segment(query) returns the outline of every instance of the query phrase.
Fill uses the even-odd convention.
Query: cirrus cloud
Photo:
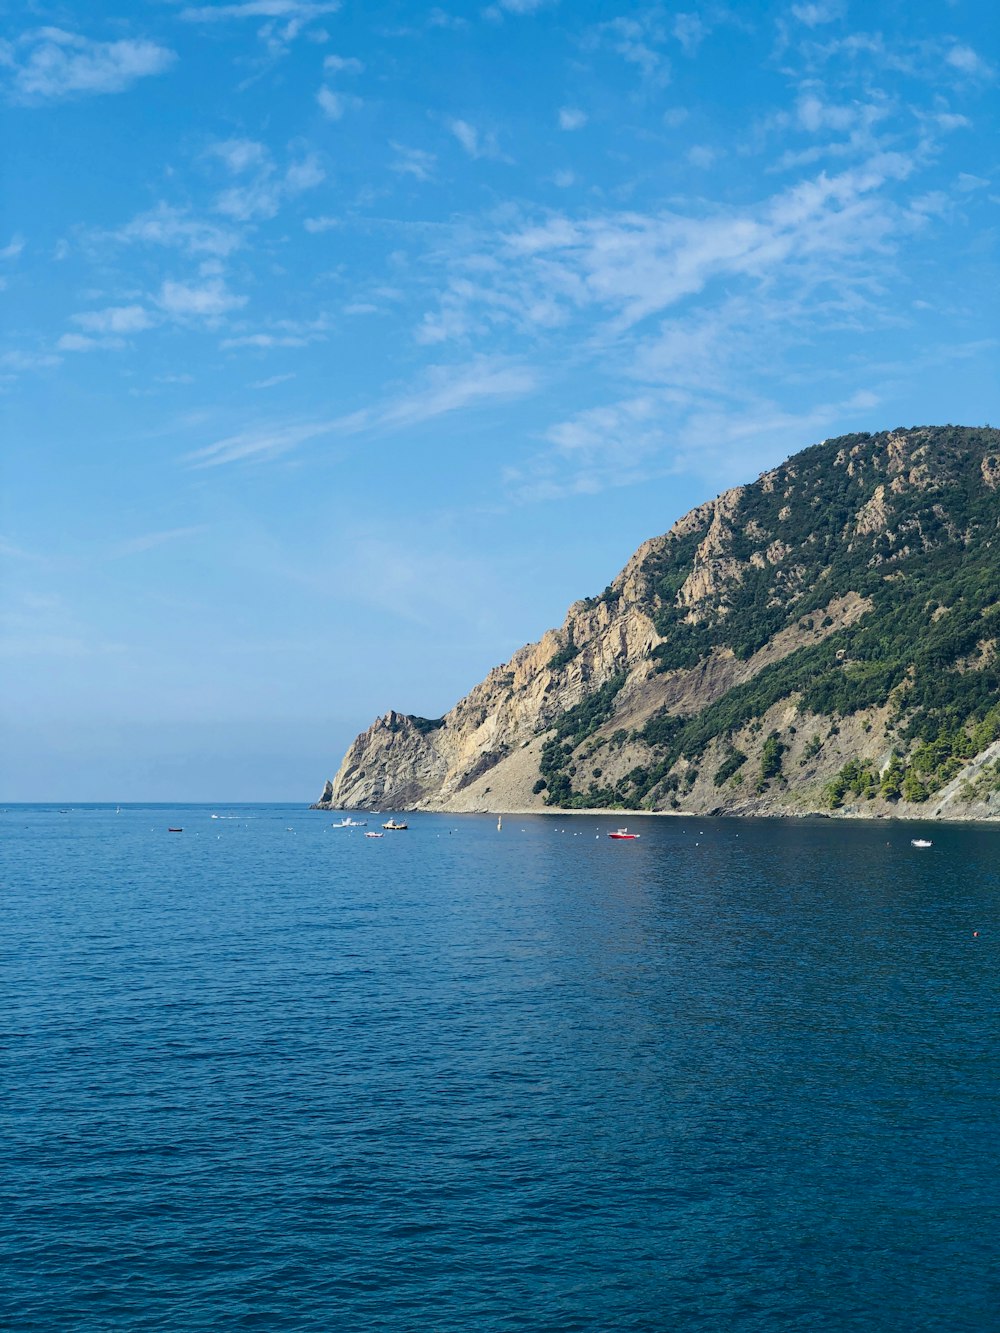
[[[176,61],[176,53],[152,41],[140,39],[124,39],[108,42],[95,41],[59,28],[47,27],[28,32],[6,50],[6,63],[11,71],[9,93],[14,101],[30,104],[75,97],[122,92],[141,78],[166,72]]]

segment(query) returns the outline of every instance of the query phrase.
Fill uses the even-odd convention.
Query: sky
[[[997,422],[998,40],[984,0],[801,0],[797,3],[657,4],[540,0],[428,4],[341,0],[64,0],[0,5],[3,177],[0,210],[0,700],[0,800],[314,800],[356,733],[389,708],[437,717],[516,648],[561,622],[572,600],[601,591],[638,546],[697,504],[833,434],[923,424]]]

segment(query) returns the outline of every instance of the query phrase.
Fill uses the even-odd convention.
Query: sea
[[[408,829],[375,839],[301,806],[8,806],[0,816],[0,1325],[6,1330],[434,1330],[649,1330],[979,1333],[1000,1328],[1000,828],[851,821],[564,816],[407,815]],[[606,837],[619,822],[642,836],[631,842]]]

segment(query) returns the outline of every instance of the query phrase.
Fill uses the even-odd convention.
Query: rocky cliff
[[[389,711],[356,739],[318,804],[322,808],[484,810],[606,807],[758,814],[821,811],[970,818],[1000,813],[1000,432],[991,428],[916,428],[843,437],[806,449],[748,486],[734,488],[683,516],[668,533],[645,542],[601,595],[575,602],[563,623],[495,669],[443,718],[430,720]]]

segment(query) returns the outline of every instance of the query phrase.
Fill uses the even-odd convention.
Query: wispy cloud
[[[583,128],[587,123],[588,118],[585,112],[578,108],[566,106],[560,109],[558,115],[559,128],[565,131],[574,131]]]
[[[283,455],[303,444],[322,437],[347,437],[370,433],[392,433],[412,429],[441,417],[471,409],[488,402],[521,397],[534,391],[538,383],[537,373],[523,364],[484,357],[462,367],[430,367],[422,384],[376,408],[367,408],[329,420],[281,424],[234,434],[187,455],[185,461],[197,468],[213,467],[245,460],[264,461]]]
[[[222,162],[232,174],[237,175],[253,169],[259,169],[266,164],[270,156],[266,147],[260,142],[244,138],[232,138],[215,142],[209,146],[208,154]]]
[[[128,558],[162,546],[204,534],[208,529],[206,525],[196,525],[146,533],[114,544],[104,554],[104,558],[111,560]]]
[[[426,317],[419,336],[425,341],[441,341],[510,323],[524,330],[550,328],[588,307],[607,312],[607,335],[618,335],[648,317],[702,292],[711,281],[738,277],[752,283],[773,281],[776,275],[807,285],[834,260],[840,265],[845,283],[852,281],[851,262],[879,258],[886,239],[901,226],[901,214],[880,192],[887,182],[906,179],[914,164],[905,154],[882,153],[854,169],[832,176],[822,173],[749,208],[711,210],[700,216],[672,212],[612,214],[580,220],[560,213],[504,232],[485,253],[482,246],[450,260],[452,270],[438,311]]]
[[[832,22],[843,16],[845,7],[843,0],[814,0],[810,3],[792,4],[791,9],[792,16],[800,23],[807,27],[812,28]]]
[[[169,316],[181,319],[214,319],[246,304],[247,297],[230,292],[222,278],[213,277],[199,282],[187,282],[166,280],[162,283],[157,299],[157,305]]]
[[[141,78],[165,72],[176,61],[176,53],[148,39],[122,39],[111,42],[95,41],[56,27],[46,27],[27,33],[7,48],[7,64],[9,71],[8,93],[16,101],[29,104],[92,95],[122,92]]]
[[[322,85],[316,94],[316,101],[326,117],[331,120],[340,120],[348,111],[356,109],[362,105],[362,99],[354,95],[335,90],[327,85]]]
[[[87,238],[91,241],[112,241],[122,244],[148,244],[180,249],[196,255],[203,254],[224,258],[236,250],[244,241],[239,232],[223,224],[199,218],[182,209],[161,202],[154,208],[138,215],[120,228],[110,232],[91,232]]]
[[[33,351],[21,349],[12,349],[0,354],[0,368],[18,372],[41,370],[51,368],[61,364],[61,357],[50,352]]]
[[[339,0],[262,0],[237,0],[237,2],[185,7],[180,13],[181,19],[188,22],[205,23],[247,19],[269,18],[303,22],[336,13],[341,8]]]
[[[266,148],[250,140],[223,141],[215,147],[215,155],[221,159],[231,174],[240,177],[237,183],[228,186],[215,196],[214,210],[241,223],[275,217],[284,203],[298,195],[319,185],[325,179],[325,173],[315,154],[308,154],[289,164],[284,171],[280,171]]]
[[[88,332],[98,333],[123,334],[140,332],[151,327],[155,321],[148,310],[141,306],[134,304],[125,306],[108,307],[101,310],[83,312],[72,316],[73,321]]]
[[[57,350],[66,352],[81,353],[101,350],[118,349],[125,345],[124,340],[116,336],[93,336],[74,333],[66,333],[59,338],[56,344]]]
[[[594,50],[604,48],[612,50],[626,62],[638,70],[644,83],[652,87],[662,87],[670,80],[670,65],[663,48],[668,38],[659,9],[651,9],[635,17],[617,17],[597,25],[584,37],[584,47]]]
[[[945,58],[949,66],[963,74],[976,79],[992,79],[995,74],[994,68],[974,50],[967,45],[956,43],[947,53]]]
[[[662,392],[644,394],[586,410],[551,427],[546,436],[547,446],[524,466],[505,468],[504,482],[513,500],[529,503],[592,494],[685,473],[696,475],[712,486],[720,476],[749,476],[778,457],[802,447],[803,441],[836,431],[846,414],[856,417],[878,405],[877,395],[861,390],[843,401],[822,403],[794,412],[758,394],[749,393],[732,402],[691,394]]]
[[[468,156],[474,159],[506,160],[500,150],[495,133],[481,131],[464,119],[453,119],[448,122],[448,127]]]
[[[430,181],[433,177],[436,158],[434,154],[424,150],[405,146],[394,141],[389,142],[397,156],[390,164],[390,169],[398,174],[411,175],[421,181]]]

